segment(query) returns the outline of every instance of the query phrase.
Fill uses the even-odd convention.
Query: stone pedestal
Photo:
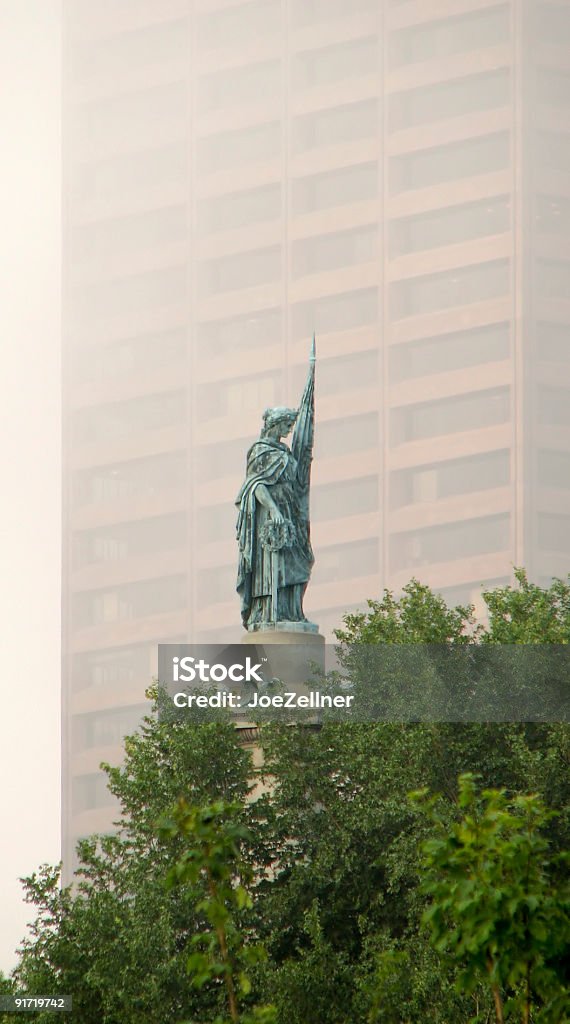
[[[314,665],[324,672],[325,662],[325,639],[311,623],[293,623],[281,622],[276,625],[245,633],[242,637],[242,643],[249,646],[255,646],[258,660],[267,658],[267,662],[262,662],[263,675],[268,681],[274,678],[280,679],[288,686],[304,692],[305,686],[314,676]]]
[[[275,678],[283,681],[287,690],[293,690],[298,694],[305,694],[312,688],[311,681],[315,679],[315,668],[325,671],[325,638],[318,631],[318,627],[310,623],[280,622],[273,626],[268,626],[261,629],[244,633],[242,637],[242,644],[255,649],[255,661],[261,663],[263,676],[268,682]],[[256,744],[256,725],[248,720],[245,715],[235,723],[243,736],[242,742],[253,749],[257,757],[260,756]]]

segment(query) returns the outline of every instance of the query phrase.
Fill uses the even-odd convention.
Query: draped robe
[[[285,443],[263,436],[251,446],[247,456],[246,478],[236,499],[239,511],[236,529],[239,551],[237,590],[241,597],[242,619],[246,628],[271,621],[272,568],[270,551],[263,545],[260,539],[264,526],[271,517],[269,511],[255,498],[259,485],[265,485],[282,516],[294,525],[295,538],[291,546],[280,549],[278,561],[278,620],[306,621],[302,607],[302,600],[310,575],[314,559],[310,541],[310,526],[302,476],[298,461]]]

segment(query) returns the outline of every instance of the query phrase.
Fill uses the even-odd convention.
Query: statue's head
[[[285,407],[267,408],[263,414],[263,422],[262,435],[268,435],[282,437],[287,436],[294,426],[297,416],[297,410]]]

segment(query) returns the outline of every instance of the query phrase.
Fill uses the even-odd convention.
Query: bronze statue
[[[236,500],[239,511],[236,530],[239,549],[237,590],[241,597],[243,625],[248,631],[281,627],[300,631],[317,632],[317,627],[306,619],[303,610],[303,599],[314,561],[310,538],[309,493],[314,431],[315,340],[313,336],[308,378],[298,410],[282,407],[267,409],[263,415],[263,425],[259,439],[248,449],[246,478]],[[291,448],[282,440],[293,430]]]

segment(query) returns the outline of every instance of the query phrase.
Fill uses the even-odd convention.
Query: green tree
[[[250,787],[250,755],[238,742],[232,725],[180,723],[166,725],[150,714],[139,732],[127,740],[124,766],[108,769],[110,790],[119,798],[122,810],[121,829],[117,835],[93,837],[78,844],[79,870],[75,888],[60,887],[59,868],[45,868],[24,881],[26,896],[37,912],[30,938],[23,941],[16,977],[18,987],[29,991],[73,995],[76,1016],[84,1024],[134,1024],[142,1019],[153,1024],[163,1024],[200,1014],[204,1020],[213,1019],[219,1007],[219,998],[193,987],[185,969],[185,949],[195,929],[200,890],[190,884],[169,892],[163,883],[167,872],[184,848],[182,836],[159,839],[155,825],[181,795],[194,804],[218,799],[244,803]]]
[[[209,983],[222,982],[226,990],[228,1014],[231,1024],[273,1024],[275,1018],[274,1007],[257,1005],[246,1010],[239,1008],[250,994],[252,987],[249,970],[265,957],[265,950],[260,944],[251,941],[251,930],[246,927],[245,912],[253,906],[250,891],[254,871],[242,856],[241,849],[246,842],[251,847],[252,835],[239,819],[243,816],[243,806],[220,801],[206,806],[191,806],[181,798],[170,815],[161,822],[160,831],[163,837],[183,836],[187,844],[181,856],[168,873],[167,881],[170,888],[189,882],[204,886],[197,908],[205,920],[205,927],[193,935],[190,942],[191,950],[187,960],[187,969],[194,985],[199,989]],[[226,1018],[218,1017],[215,1024],[225,1024]]]
[[[481,980],[488,984],[492,992],[497,1024],[503,1024],[509,1018],[527,1024],[532,1020],[556,1023],[570,1016],[570,991],[566,985],[563,959],[570,943],[570,894],[566,879],[561,882],[553,868],[552,854],[544,829],[552,814],[538,795],[519,795],[509,800],[504,790],[488,789],[478,794],[474,775],[464,774],[459,779],[458,801],[461,817],[450,824],[448,809],[424,791],[415,794],[415,800],[425,806],[438,834],[423,843],[423,865],[425,874],[420,887],[430,898],[430,905],[423,915],[436,950],[449,956],[460,969],[457,986],[470,993]],[[568,854],[559,853],[554,860],[568,864]]]
[[[159,836],[154,825],[182,795],[190,808],[222,801],[240,807],[237,817],[248,833],[240,844],[240,859],[256,872],[247,887],[253,904],[246,909],[248,943],[265,945],[269,957],[251,969],[251,979],[261,1001],[276,1006],[278,1024],[378,1024],[392,1020],[412,1024],[465,1024],[476,1012],[493,1010],[488,991],[480,980],[472,993],[456,990],[457,967],[439,960],[420,924],[428,897],[422,890],[421,843],[430,837],[430,822],[407,799],[408,792],[425,786],[440,794],[451,823],[457,812],[457,777],[464,772],[481,772],[483,786],[504,788],[510,797],[535,791],[559,815],[546,823],[544,833],[554,854],[569,844],[568,791],[570,748],[566,725],[415,723],[325,724],[321,730],[264,725],[260,739],[266,757],[263,772],[272,785],[261,794],[251,788],[256,776],[248,752],[239,744],[232,724],[160,723],[151,712],[140,733],[128,739],[122,768],[108,768],[109,783],[123,810],[120,834],[93,838],[80,843],[78,884],[74,890],[60,890],[56,869],[46,869],[25,882],[37,915],[35,931],[24,944],[17,974],[19,987],[42,992],[73,993],[81,1024],[162,1024],[193,1018],[203,1024],[228,1011],[221,983],[196,988],[185,967],[192,935],[205,932],[203,876],[167,890],[162,879],[188,848],[190,832]],[[427,588],[413,580],[399,599],[387,593],[362,616],[347,616],[338,636],[341,646],[385,643],[446,645],[458,650],[476,639],[485,643],[536,642],[535,621],[521,595],[526,583],[518,578],[512,588],[501,588],[501,616],[478,628],[471,608],[450,608]],[[568,623],[568,612],[558,583],[545,604],[555,604],[558,628]]]

